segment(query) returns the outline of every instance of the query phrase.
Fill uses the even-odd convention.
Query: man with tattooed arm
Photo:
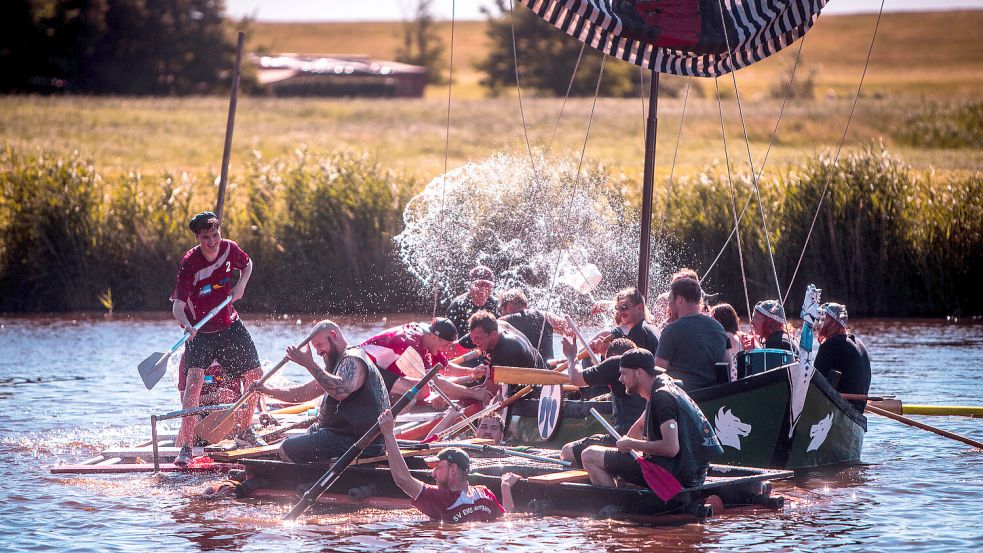
[[[289,359],[307,369],[314,379],[302,385],[286,388],[275,388],[265,385],[255,386],[255,391],[282,401],[301,402],[312,400],[324,394],[319,410],[318,420],[306,435],[289,438],[281,443],[279,454],[282,460],[300,463],[311,463],[340,456],[374,425],[382,412],[391,406],[384,382],[374,362],[360,348],[349,345],[339,326],[330,320],[320,321],[321,329],[305,348],[287,347],[286,354]],[[381,436],[364,451],[366,456],[383,455],[383,440]],[[314,359],[312,348],[324,360],[325,368],[321,368]]]

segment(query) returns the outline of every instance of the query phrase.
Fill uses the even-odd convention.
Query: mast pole
[[[641,226],[637,289],[647,300],[651,244],[651,235],[654,171],[657,128],[657,118],[659,75],[658,71],[652,70],[648,112],[646,123],[642,199]]]
[[[230,95],[230,101],[227,122],[227,126],[224,146],[219,188],[215,212],[219,221],[222,222],[224,204],[228,174],[228,168],[230,160],[238,93],[240,78],[242,54],[244,41],[244,32],[238,32],[236,55],[233,73],[232,89]]]

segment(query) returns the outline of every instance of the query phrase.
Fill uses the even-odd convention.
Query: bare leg
[[[200,398],[200,393],[204,383],[204,368],[190,368],[187,372],[187,376],[185,388],[182,398],[182,405],[183,409],[189,409],[199,406]],[[198,416],[187,416],[182,418],[181,426],[174,444],[179,447],[192,444],[194,436],[194,427],[198,420]]]
[[[237,419],[237,432],[243,431],[250,426],[261,394],[252,394],[249,400],[246,401],[243,408],[238,411],[236,415]],[[252,383],[258,380],[262,377],[263,373],[261,368],[258,367],[246,372],[242,376],[243,386],[243,390],[248,390]]]
[[[560,458],[561,460],[573,462],[575,458],[573,451],[573,443],[568,443],[563,445],[561,449]]]
[[[614,479],[604,470],[604,453],[615,449],[601,446],[590,446],[583,451],[581,455],[582,462],[585,469],[588,473],[592,484],[598,486],[602,486],[615,487]]]

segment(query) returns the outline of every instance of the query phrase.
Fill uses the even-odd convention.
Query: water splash
[[[402,260],[427,294],[437,288],[442,301],[462,292],[468,270],[476,264],[488,265],[496,271],[496,292],[515,287],[524,288],[533,306],[544,308],[551,297],[550,309],[586,315],[593,297],[607,298],[616,290],[636,283],[639,232],[638,213],[604,171],[596,166],[580,170],[574,159],[534,159],[535,171],[527,158],[498,153],[483,161],[467,164],[434,179],[404,209],[405,230],[395,237]],[[659,275],[659,261],[653,256],[653,274]],[[595,272],[603,276],[596,288],[588,285],[597,282]]]

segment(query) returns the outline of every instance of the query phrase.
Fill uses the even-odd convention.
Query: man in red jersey
[[[385,448],[393,480],[413,501],[413,506],[434,520],[449,522],[493,521],[504,513],[504,509],[493,493],[483,485],[471,486],[468,481],[470,462],[469,456],[462,450],[455,448],[442,449],[437,457],[432,473],[436,485],[427,484],[412,476],[400,451],[394,435],[394,421],[390,409],[385,409],[378,419],[380,431],[385,441]]]
[[[172,296],[174,317],[189,333],[185,356],[187,368],[186,384],[182,399],[183,408],[188,409],[199,405],[205,370],[215,360],[221,365],[227,377],[233,379],[242,377],[246,387],[261,377],[262,373],[255,345],[232,304],[227,305],[198,331],[193,328],[195,323],[231,294],[234,303],[242,297],[253,268],[252,260],[234,241],[222,239],[219,221],[214,213],[206,211],[195,215],[188,224],[200,244],[186,253],[178,269],[175,289]],[[185,467],[190,460],[196,417],[184,417],[175,444],[182,448],[174,464]],[[246,446],[265,445],[255,436],[249,424],[258,399],[255,395],[245,404],[248,414],[245,429],[237,435],[237,443]],[[240,271],[239,281],[233,285],[233,271]]]

